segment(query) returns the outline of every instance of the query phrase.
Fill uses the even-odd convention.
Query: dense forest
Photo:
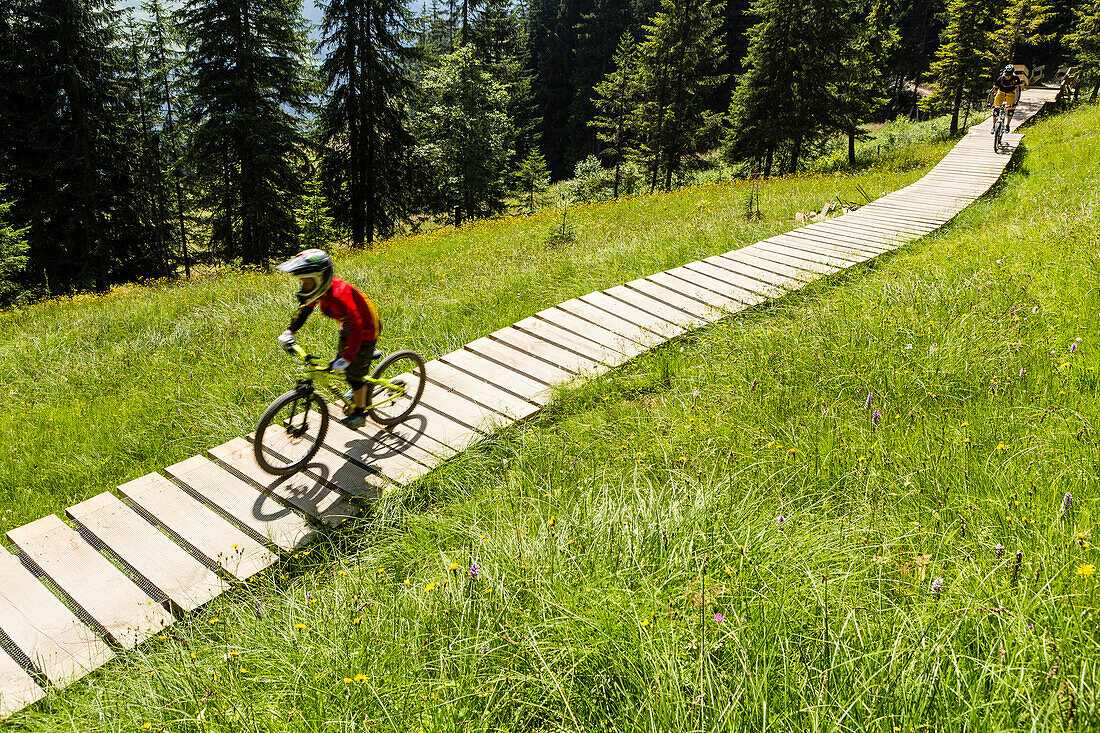
[[[356,248],[429,221],[457,224],[502,212],[509,201],[534,202],[551,181],[595,170],[612,182],[607,195],[670,189],[703,167],[719,164],[765,176],[798,172],[825,142],[847,139],[851,155],[868,122],[949,113],[957,129],[960,111],[982,101],[994,75],[1006,61],[1049,67],[1080,63],[1095,80],[1100,69],[1100,0],[442,0],[414,4],[401,0],[327,0],[319,28],[304,20],[299,0],[144,0],[138,10],[107,0],[5,0],[0,5],[0,306],[149,278],[188,276],[197,264],[227,262],[260,267],[299,248],[344,240]]]

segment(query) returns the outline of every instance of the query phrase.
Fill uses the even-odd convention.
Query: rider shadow
[[[422,415],[412,415],[400,424],[386,428],[380,428],[361,438],[347,443],[344,449],[349,456],[369,467],[372,462],[403,454],[421,439],[426,421]]]

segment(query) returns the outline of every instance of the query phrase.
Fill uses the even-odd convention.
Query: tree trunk
[[[1100,78],[1099,76],[1097,82],[1095,85],[1090,96],[1089,103],[1096,102],[1099,94],[1100,94]]]
[[[763,176],[766,179],[770,177],[772,169],[774,154],[774,145],[770,145],[767,150],[766,155]]]
[[[353,248],[362,248],[365,241],[365,200],[363,188],[363,145],[360,110],[361,104],[361,89],[357,53],[359,46],[358,17],[354,8],[348,7],[348,36],[345,42],[347,57],[345,62],[349,70],[348,91],[348,137],[350,165],[348,188],[349,210]]]
[[[793,148],[792,149],[788,173],[793,174],[797,173],[803,139],[802,135],[798,135],[795,139]]]
[[[952,113],[950,131],[951,136],[957,135],[959,128],[959,115],[963,93],[963,87],[961,83],[957,87],[952,106]]]
[[[366,150],[366,158],[364,171],[365,179],[365,220],[364,225],[367,245],[371,246],[374,241],[374,233],[376,228],[377,198],[375,190],[376,186],[376,107],[372,86],[372,79],[368,78],[365,82],[365,93],[367,117],[365,126]],[[367,9],[363,34],[363,50],[368,53],[372,52],[372,19]]]
[[[848,134],[848,162],[850,167],[854,167],[856,164],[855,149],[855,143],[856,131],[853,127]]]

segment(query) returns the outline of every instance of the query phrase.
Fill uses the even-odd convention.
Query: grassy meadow
[[[1070,731],[1100,727],[1100,609],[1096,520],[1100,273],[1100,107],[1092,106],[1031,124],[1019,162],[993,196],[977,201],[945,229],[879,260],[657,348],[612,373],[562,393],[537,419],[496,436],[371,507],[366,518],[235,590],[108,667],[8,721],[13,731],[766,731]],[[195,282],[53,303],[2,316],[0,339],[9,349],[2,445],[13,446],[1,477],[10,527],[247,430],[262,402],[288,382],[290,369],[272,346],[289,309],[290,285],[266,275],[228,272]],[[790,226],[792,215],[861,186],[877,195],[921,174],[871,168],[850,176],[786,178],[761,187],[762,222],[743,221],[744,184],[704,187],[573,211],[577,243],[549,251],[543,243],[554,213],[436,233],[341,259],[341,269],[377,299],[387,323],[385,341],[436,355],[564,298],[752,241]]]

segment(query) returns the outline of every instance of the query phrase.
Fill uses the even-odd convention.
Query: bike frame
[[[304,363],[305,378],[298,381],[298,389],[313,391],[323,388],[332,396],[334,401],[342,400],[344,396],[340,390],[336,387],[336,383],[344,381],[331,371],[330,365],[324,364],[322,359],[305,351],[300,345],[294,344],[289,350]],[[391,392],[391,396],[378,402],[365,406],[363,410],[371,410],[394,402],[402,397],[406,393],[403,385],[394,383],[386,379],[377,379],[370,376],[365,376],[364,383],[382,387]]]

